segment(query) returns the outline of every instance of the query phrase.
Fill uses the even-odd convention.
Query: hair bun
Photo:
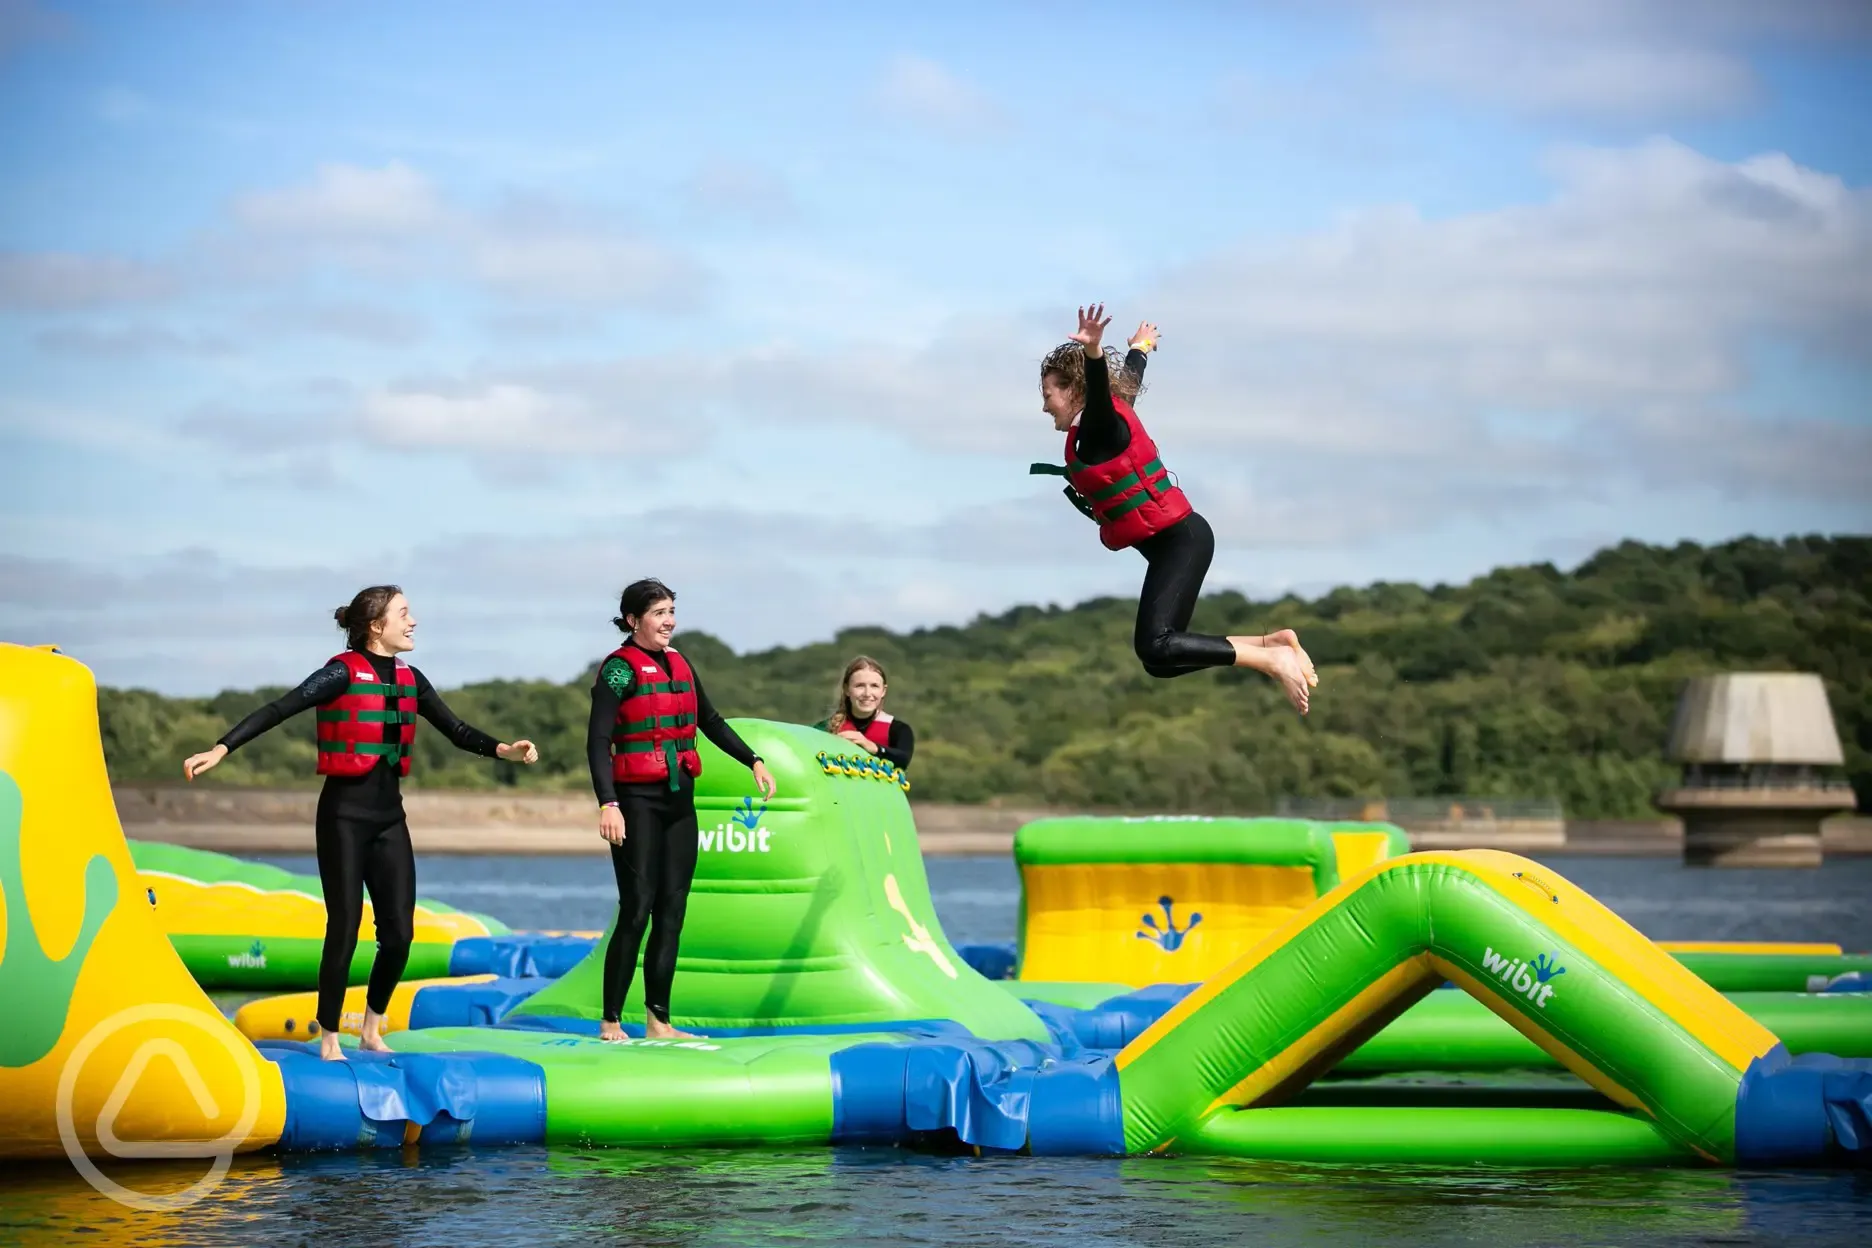
[[[347,620],[348,606],[341,606],[332,613],[337,626],[341,629],[347,628]]]
[[[628,632],[631,631],[625,618],[621,615],[614,617],[612,622],[619,630]]]

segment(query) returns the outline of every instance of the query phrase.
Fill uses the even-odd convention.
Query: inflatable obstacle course
[[[827,775],[811,762],[818,734],[759,722],[737,725],[766,755],[794,804],[774,823],[736,790],[748,781],[718,757],[708,798],[744,815],[705,873],[713,894],[747,902],[711,917],[699,960],[686,968],[716,1016],[789,1033],[608,1044],[577,1032],[597,1006],[584,989],[545,1011],[538,1004],[591,969],[591,958],[493,1026],[435,1026],[398,1033],[400,1053],[321,1063],[307,1043],[254,1046],[209,1007],[144,900],[108,798],[89,672],[60,656],[0,645],[0,892],[8,929],[0,977],[20,1004],[0,1055],[0,1152],[8,1156],[213,1155],[253,1148],[354,1148],[530,1142],[629,1145],[957,1141],[984,1150],[1095,1154],[1189,1151],[1265,1155],[1277,1148],[1339,1161],[1446,1155],[1507,1164],[1611,1163],[1822,1164],[1863,1155],[1872,1144],[1872,1068],[1817,1054],[1791,1060],[1770,1032],[1564,880],[1510,854],[1426,854],[1384,859],[1315,900],[1117,1049],[1046,1028],[1039,1015],[959,961],[935,923],[900,788]],[[1618,1107],[1296,1104],[1308,1081],[1448,977]],[[1547,1134],[1486,1149],[1509,1118]]]
[[[156,842],[129,841],[130,853],[138,872],[138,884],[186,966],[204,988],[217,991],[315,986],[326,921],[320,879],[217,853]],[[508,927],[494,919],[418,898],[407,974],[414,978],[448,975],[457,941],[508,935]],[[374,912],[367,897],[349,982],[364,983],[375,951]]]

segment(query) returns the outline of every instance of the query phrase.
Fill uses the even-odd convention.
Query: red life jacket
[[[846,718],[838,731],[857,730],[867,739],[881,748],[889,746],[889,727],[893,720],[893,716],[879,709],[874,716],[870,724],[861,730],[856,728],[854,719]]]
[[[1158,458],[1158,451],[1129,403],[1113,396],[1113,408],[1129,429],[1129,443],[1116,458],[1093,466],[1079,462],[1073,451],[1077,428],[1067,430],[1065,443],[1066,477],[1089,506],[1091,517],[1099,523],[1101,543],[1110,550],[1122,550],[1183,520],[1193,512],[1191,506]]]
[[[611,736],[613,779],[620,784],[667,781],[672,791],[680,787],[677,769],[698,778],[703,768],[695,746],[698,705],[692,671],[674,647],[663,650],[670,664],[668,675],[650,654],[628,642],[606,657],[630,663],[634,680],[629,694],[620,701]]]
[[[395,696],[389,696],[389,687],[380,681],[368,657],[349,649],[333,659],[346,665],[351,680],[345,692],[316,708],[317,774],[353,777],[367,775],[383,756],[396,758],[399,775],[409,775],[417,714],[417,689],[413,672],[400,658],[395,661]],[[385,724],[399,725],[393,742],[386,742]]]

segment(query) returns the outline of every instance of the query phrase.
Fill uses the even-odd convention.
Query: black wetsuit
[[[1234,666],[1235,648],[1226,638],[1187,632],[1214,550],[1214,533],[1206,519],[1194,511],[1181,521],[1136,543],[1135,547],[1147,562],[1134,634],[1134,649],[1150,676],[1169,678],[1208,668]],[[1086,402],[1075,432],[1074,453],[1083,464],[1094,465],[1114,459],[1129,446],[1130,430],[1113,407],[1109,373],[1102,353],[1086,354]],[[1146,356],[1135,349],[1127,355],[1126,368],[1141,375]]]
[[[633,664],[613,657],[602,665],[592,688],[587,750],[594,791],[601,806],[616,801],[627,833],[622,844],[610,848],[619,897],[619,914],[606,948],[603,987],[603,1019],[618,1023],[648,925],[649,941],[643,952],[646,1011],[667,1024],[671,991],[686,908],[698,856],[698,829],[692,777],[678,769],[675,788],[666,781],[616,783],[613,777],[611,739],[619,706],[634,685],[636,676]],[[758,758],[712,705],[692,667],[698,732],[742,766],[751,766]],[[665,652],[644,649],[666,672],[670,669]]]
[[[383,1014],[407,963],[413,935],[415,880],[413,854],[401,798],[398,759],[385,755],[362,777],[326,776],[320,793],[315,822],[316,851],[328,922],[319,966],[317,1020],[325,1031],[339,1030],[343,1000],[357,943],[365,890],[372,901],[378,946],[368,980],[367,1008]],[[231,752],[289,718],[344,694],[350,683],[349,670],[335,659],[287,694],[246,716],[219,740]],[[418,713],[458,748],[493,758],[499,741],[455,717],[420,670],[410,668],[416,684]],[[381,683],[395,686],[395,659],[365,652]],[[396,743],[400,726],[385,723],[383,740]]]
[[[915,735],[909,724],[900,718],[893,717],[889,724],[887,744],[878,748],[875,756],[892,763],[901,771],[907,771],[915,748]],[[848,729],[864,734],[876,716],[868,718],[851,717],[841,726],[840,731]],[[829,718],[813,725],[829,732]]]

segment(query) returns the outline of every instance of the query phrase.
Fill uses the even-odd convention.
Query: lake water
[[[1520,1245],[1872,1244],[1872,1174],[1694,1170],[1468,1171],[1280,1166],[1212,1159],[972,1158],[874,1150],[628,1152],[523,1148],[502,1150],[239,1159],[212,1198],[178,1213],[137,1213],[96,1194],[64,1164],[12,1167],[0,1181],[0,1242],[41,1244],[376,1245],[580,1244],[733,1245],[771,1242],[1054,1246],[1255,1244]],[[1840,859],[1817,871],[1691,871],[1668,859],[1554,857],[1549,864],[1657,939],[1835,940],[1854,950],[1872,949],[1872,859]],[[420,893],[524,927],[603,927],[616,903],[604,858],[430,857],[419,861]],[[1007,858],[934,858],[927,863],[936,909],[954,943],[1012,940],[1020,888]],[[199,1162],[168,1167],[106,1167],[150,1193],[182,1189],[201,1175]],[[292,871],[312,870],[309,858],[273,858]]]

